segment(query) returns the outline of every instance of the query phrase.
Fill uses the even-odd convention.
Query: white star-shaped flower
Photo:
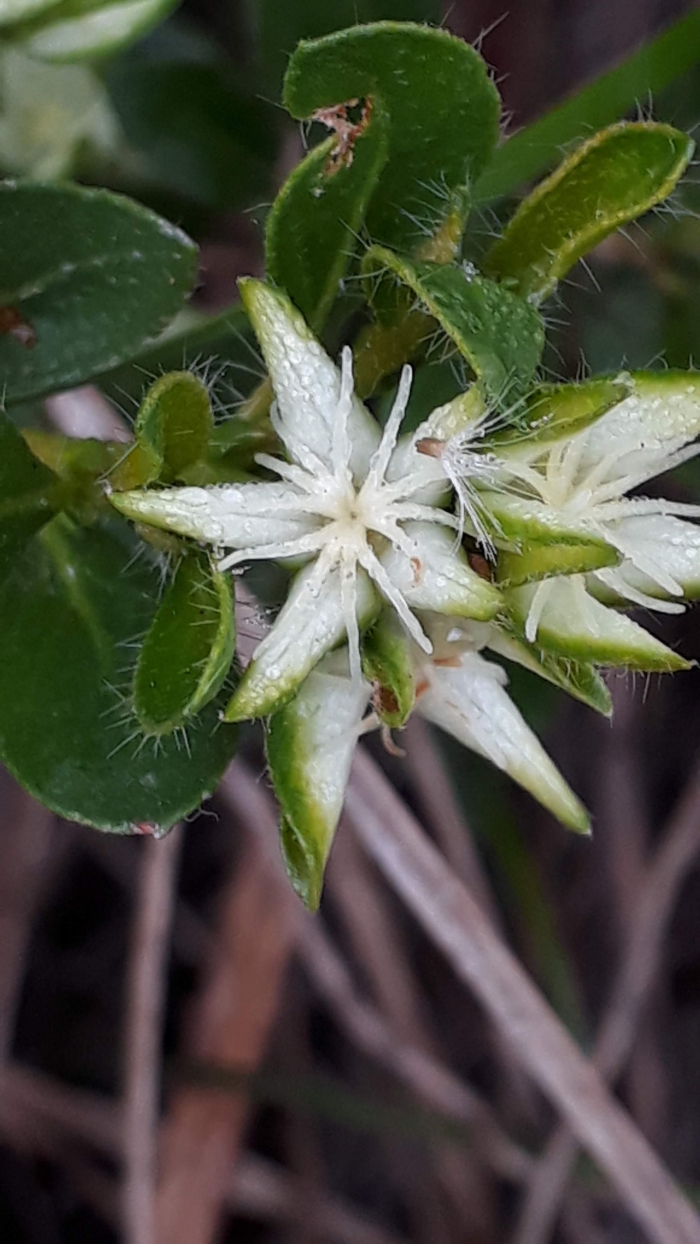
[[[279,481],[116,493],[111,500],[124,514],[215,546],[221,570],[259,560],[300,559],[307,563],[296,577],[278,620],[258,648],[226,714],[232,720],[269,713],[288,697],[326,652],[347,637],[351,679],[361,681],[360,632],[376,611],[379,597],[390,603],[417,647],[429,654],[433,646],[414,610],[431,609],[482,619],[492,618],[500,606],[499,591],[472,571],[454,538],[455,517],[423,499],[427,482],[435,478],[434,465],[416,451],[411,441],[396,446],[410,391],[412,369],[404,367],[394,403],[383,432],[353,391],[352,351],[346,346],[339,371],[284,295],[256,280],[242,282],[243,298],[259,338],[276,397],[270,417],[288,458],[258,455],[258,464],[279,477]]]
[[[700,506],[646,497],[629,497],[625,494],[699,453],[700,445],[693,442],[700,432],[700,382],[694,373],[665,373],[619,377],[629,385],[628,395],[578,431],[558,438],[539,435],[540,428],[489,444],[483,421],[453,437],[442,452],[444,469],[460,495],[467,517],[476,509],[475,535],[482,536],[477,524],[486,525],[492,545],[507,545],[520,526],[522,550],[531,539],[570,546],[577,536],[606,544],[619,562],[564,580],[554,572],[539,583],[516,589],[515,598],[524,615],[527,639],[534,642],[545,617],[557,628],[566,617],[580,617],[583,629],[617,632],[622,660],[625,642],[642,644],[639,627],[626,618],[613,618],[599,601],[627,602],[669,612],[683,611],[683,598],[700,593],[700,528],[681,519],[700,517]],[[648,637],[649,659],[662,661],[662,646]],[[573,644],[572,655],[581,655]],[[573,625],[569,638],[576,638]]]

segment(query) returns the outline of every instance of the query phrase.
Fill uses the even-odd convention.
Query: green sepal
[[[15,558],[32,536],[53,517],[59,501],[58,482],[54,473],[35,456],[9,418],[0,410],[0,582],[8,575]]]
[[[558,655],[528,642],[524,637],[513,630],[502,627],[494,630],[488,644],[491,650],[538,675],[606,717],[611,718],[613,714],[612,698],[605,682],[593,664]]]
[[[489,402],[498,409],[506,408],[523,396],[530,387],[540,361],[544,340],[543,324],[538,312],[515,294],[476,272],[467,264],[414,263],[380,246],[372,246],[363,260],[363,269],[368,279],[378,280],[380,289],[384,281],[398,281],[412,292],[419,304],[418,314],[428,312],[435,322],[435,333],[444,333],[467,362],[480,381]],[[421,319],[421,330],[414,351],[429,339],[430,334]]]
[[[619,554],[603,538],[592,533],[587,527],[585,520],[558,510],[542,501],[501,492],[481,491],[479,495],[485,514],[492,516],[494,533],[498,541],[506,541],[513,546],[513,551],[522,555],[524,550],[536,557],[538,549],[530,550],[531,541],[537,545],[552,544],[556,547],[570,545],[579,551],[572,553],[572,562],[578,556],[584,557],[583,548],[590,548],[593,559],[597,556],[603,558],[602,565],[618,564]]]
[[[324,870],[341,810],[360,723],[368,698],[367,684],[354,685],[347,677],[335,674],[336,662],[331,656],[309,675],[296,696],[270,719],[266,739],[266,749],[270,774],[282,814],[280,830],[283,856],[292,885],[309,909],[316,910],[320,899]]]
[[[190,371],[168,372],[150,386],[140,406],[135,425],[136,440],[157,466],[157,474],[141,482],[146,483],[157,478],[166,484],[182,479],[187,468],[205,457],[213,430],[213,419],[207,386]],[[118,486],[112,477],[113,486]]]
[[[596,379],[575,384],[541,385],[534,389],[512,412],[512,420],[483,440],[485,445],[493,445],[500,453],[511,448],[516,456],[521,448],[527,453],[530,448],[575,435],[591,425],[618,403],[628,397],[632,390],[631,382],[622,377],[614,379]]]
[[[301,120],[319,111],[357,99],[370,99],[389,121],[389,157],[366,214],[366,226],[371,236],[396,248],[413,250],[438,231],[443,221],[456,211],[462,220],[468,208],[470,187],[487,164],[497,145],[500,101],[482,57],[468,44],[444,31],[415,24],[386,21],[353,27],[314,41],[302,41],[291,56],[284,83],[284,103],[294,117]]]
[[[584,581],[576,576],[569,576],[513,589],[504,593],[514,622],[519,631],[524,632],[534,593],[549,588],[549,597],[541,614],[536,640],[538,646],[578,661],[655,672],[674,672],[691,668],[692,664],[662,643],[627,616],[603,605],[586,591]]]
[[[333,163],[334,139],[330,139],[313,149],[288,177],[274,202],[266,221],[265,234],[266,265],[270,278],[286,291],[316,333],[322,329],[351,260],[369,201],[387,157],[387,123],[380,111],[375,109],[367,127],[354,143],[351,163]]]
[[[576,261],[616,229],[638,217],[669,196],[690,161],[695,146],[691,138],[668,125],[652,122],[624,122],[600,131],[579,146],[523,201],[502,237],[486,255],[485,270],[494,277],[506,281],[524,297],[539,302],[553,292],[559,282]]]
[[[619,564],[623,557],[612,546],[602,543],[564,543],[556,541],[549,543],[540,543],[526,539],[522,552],[499,550],[495,569],[497,582],[504,587],[517,587],[554,576],[586,573]]]
[[[207,554],[190,550],[182,557],[166,590],[140,651],[134,678],[134,710],[145,732],[158,735],[167,734],[184,725],[217,695],[230,669],[235,647],[235,622],[231,577],[214,571]]]
[[[394,615],[384,609],[376,624],[365,634],[362,647],[362,662],[364,675],[373,685],[372,703],[375,713],[382,723],[392,729],[403,727],[415,704],[415,679],[409,644],[404,631],[395,623]]]

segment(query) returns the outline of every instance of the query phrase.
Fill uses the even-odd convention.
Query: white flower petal
[[[668,459],[680,448],[700,435],[700,375],[692,372],[671,371],[655,375],[632,375],[633,393],[610,410],[584,433],[585,441],[581,462],[581,471],[588,471],[611,454],[617,459],[613,478],[630,473],[639,484],[666,469]]]
[[[252,278],[240,282],[241,295],[256,332],[270,375],[278,409],[277,429],[291,457],[302,462],[304,449],[310,450],[330,469],[332,462],[332,428],[341,393],[340,371],[311,332],[301,315],[282,293]],[[381,436],[378,425],[357,396],[353,395],[347,426],[351,450],[350,465],[355,476],[363,477]]]
[[[314,518],[299,512],[296,505],[299,496],[287,484],[272,482],[212,485],[205,488],[192,486],[153,490],[112,493],[110,499],[112,505],[128,517],[221,548],[249,548],[293,540],[315,530],[319,524]]]
[[[658,563],[668,577],[682,589],[684,595],[692,599],[700,596],[700,527],[676,517],[657,514],[630,517],[619,522],[615,529],[625,547],[637,551],[648,564]],[[663,597],[666,593],[660,580],[636,566],[627,557],[615,571],[615,576],[649,597]]]
[[[537,618],[536,638],[538,645],[574,659],[604,665],[616,665],[643,670],[666,672],[688,668],[688,663],[627,616],[603,605],[588,593],[582,576],[574,575],[566,577],[556,577],[539,584],[514,588],[506,594],[515,619],[522,629],[525,625],[533,605],[543,603]],[[536,596],[542,587],[547,589],[544,602]]]
[[[418,709],[423,715],[506,772],[567,826],[580,832],[588,831],[589,820],[586,812],[555,767],[502,686],[503,670],[474,653],[464,653],[458,668],[425,666],[424,673],[429,685],[419,699]]]
[[[322,565],[318,561],[308,566],[296,576],[286,602],[273,626],[258,647],[226,711],[226,720],[240,720],[271,714],[287,702],[320,659],[343,639],[346,626],[342,600],[340,572],[336,567],[322,576]],[[360,627],[368,624],[377,607],[376,595],[366,575],[360,570],[357,575],[357,614]]]
[[[461,616],[486,621],[494,617],[502,604],[501,594],[495,586],[475,573],[470,567],[463,549],[456,543],[454,535],[431,523],[423,522],[405,523],[404,531],[415,546],[414,556],[410,559],[407,554],[392,546],[382,555],[381,560],[391,578],[411,608],[433,611],[452,616]]]
[[[267,739],[267,753],[271,777],[282,812],[281,842],[288,873],[296,890],[309,908],[316,909],[319,900],[324,869],[342,808],[353,756],[363,715],[370,697],[370,685],[364,680],[359,682],[333,672],[337,665],[336,654],[330,654],[312,671],[292,701],[271,718]]]

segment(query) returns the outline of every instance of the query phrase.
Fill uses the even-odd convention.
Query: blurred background
[[[164,841],[113,838],[55,819],[0,773],[0,1240],[9,1244],[254,1244],[502,1244],[635,1244],[645,1238],[601,1172],[557,1131],[557,1119],[485,1015],[377,872],[347,817],[334,848],[320,917],[306,921],[275,865],[275,815],[264,780],[260,735],[251,728],[229,779],[198,816]],[[584,1051],[597,1053],[632,1116],[692,1200],[700,1196],[700,670],[667,678],[614,678],[615,726],[522,672],[512,671],[512,694],[594,816],[593,841],[577,840],[479,758],[412,724],[402,737],[403,760],[369,744],[376,760],[494,922]],[[454,0],[442,14],[428,1],[191,0],[141,42],[97,69],[37,64],[14,50],[0,50],[0,172],[41,177],[70,177],[123,190],[184,225],[203,247],[197,309],[217,312],[235,301],[237,275],[261,272],[264,209],[303,150],[303,136],[278,103],[285,62],[296,41],[371,17],[437,20],[480,47],[496,75],[511,133],[614,64],[694,7],[680,0],[474,0]],[[560,376],[700,360],[700,193],[693,170],[668,209],[604,243],[562,288],[553,309],[550,370]],[[700,121],[700,69],[636,109],[690,130]],[[163,1109],[155,1235],[145,1210],[153,1151],[139,1148],[154,1100]],[[700,611],[650,624],[688,657],[700,659]],[[691,464],[658,485],[664,496],[700,501],[700,468]],[[159,1018],[162,1010],[164,1073],[160,1084]]]

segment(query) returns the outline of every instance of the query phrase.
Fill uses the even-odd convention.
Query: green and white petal
[[[300,685],[321,658],[339,644],[346,634],[346,620],[339,568],[331,569],[319,583],[317,572],[318,563],[312,563],[296,576],[285,604],[271,629],[259,645],[224,714],[226,721],[236,721],[263,716],[276,712],[291,699]],[[368,577],[362,570],[358,570],[356,586],[356,608],[358,625],[361,629],[369,624],[378,609],[378,599]]]
[[[613,407],[623,401],[631,391],[631,382],[623,377],[617,380],[596,379],[576,384],[543,385],[535,389],[522,404],[522,409],[514,410],[512,422],[496,430],[489,440],[489,444],[502,458],[528,461],[536,457],[552,442],[571,437],[590,427]]]
[[[690,664],[627,616],[603,605],[588,592],[582,576],[552,578],[541,583],[513,589],[505,594],[514,620],[529,641],[578,661],[589,661],[597,664],[660,672],[670,672],[690,668]]]
[[[332,654],[311,672],[294,698],[270,719],[266,745],[270,774],[282,814],[281,844],[286,867],[293,886],[309,909],[314,910],[318,907],[326,863],[342,808],[360,724],[369,699],[370,689],[366,681],[357,682],[337,672],[336,654]]]
[[[303,318],[285,295],[260,281],[248,277],[239,283],[242,297],[260,344],[274,390],[278,414],[276,428],[290,456],[303,464],[310,451],[330,469],[332,461],[332,431],[341,391],[340,371],[311,332]],[[359,398],[353,394],[347,422],[347,433],[351,447],[350,466],[356,479],[364,476],[380,438],[380,429]]]
[[[595,423],[588,431],[580,462],[580,469],[585,472],[606,459],[610,461],[612,479],[626,474],[634,476],[636,482],[641,483],[668,468],[670,459],[677,451],[700,435],[700,372],[669,371],[662,373],[632,373],[633,392]]]
[[[474,653],[463,653],[458,668],[425,664],[424,673],[428,686],[418,700],[418,712],[506,772],[564,824],[577,832],[586,833],[589,829],[589,819],[586,811],[557,770],[509,697],[504,687],[507,680],[504,670]]]
[[[295,510],[296,496],[287,484],[272,482],[213,485],[205,488],[190,486],[161,490],[117,492],[110,493],[110,501],[115,508],[131,519],[201,541],[217,548],[250,549],[293,541],[317,529],[318,521]]]
[[[591,521],[585,516],[566,512],[539,500],[493,491],[483,491],[478,494],[485,514],[492,516],[494,529],[497,542],[507,542],[520,552],[532,542],[580,545],[588,545],[600,551],[601,556],[611,557],[612,563],[618,561],[618,555],[604,539],[593,530]]]
[[[658,600],[683,596],[689,599],[700,598],[700,526],[669,515],[651,514],[625,518],[615,525],[615,532],[623,548],[630,551],[634,558],[628,555],[616,570],[614,579],[646,597]]]
[[[468,390],[449,402],[435,409],[426,421],[412,433],[400,439],[391,457],[387,472],[387,480],[394,481],[408,476],[415,484],[414,499],[422,503],[436,505],[446,502],[449,493],[445,472],[439,458],[420,452],[416,446],[422,441],[433,440],[445,442],[466,428],[475,424],[486,412],[486,405],[478,385],[472,385]]]
[[[615,567],[621,560],[621,554],[613,547],[600,542],[572,543],[555,542],[545,543],[532,540],[523,544],[522,552],[499,550],[495,570],[498,583],[505,587],[515,587],[555,576],[587,573],[610,567]]]
[[[498,588],[472,570],[462,547],[456,543],[454,534],[429,522],[410,522],[405,524],[405,533],[415,545],[415,553],[412,558],[392,545],[382,556],[382,561],[392,580],[412,609],[429,610],[446,615],[473,618],[479,621],[490,621],[502,607],[502,598]]]
[[[487,645],[490,650],[543,678],[606,717],[612,717],[613,708],[611,695],[598,670],[590,663],[578,661],[542,649],[503,627],[493,625],[490,630],[490,637]]]

